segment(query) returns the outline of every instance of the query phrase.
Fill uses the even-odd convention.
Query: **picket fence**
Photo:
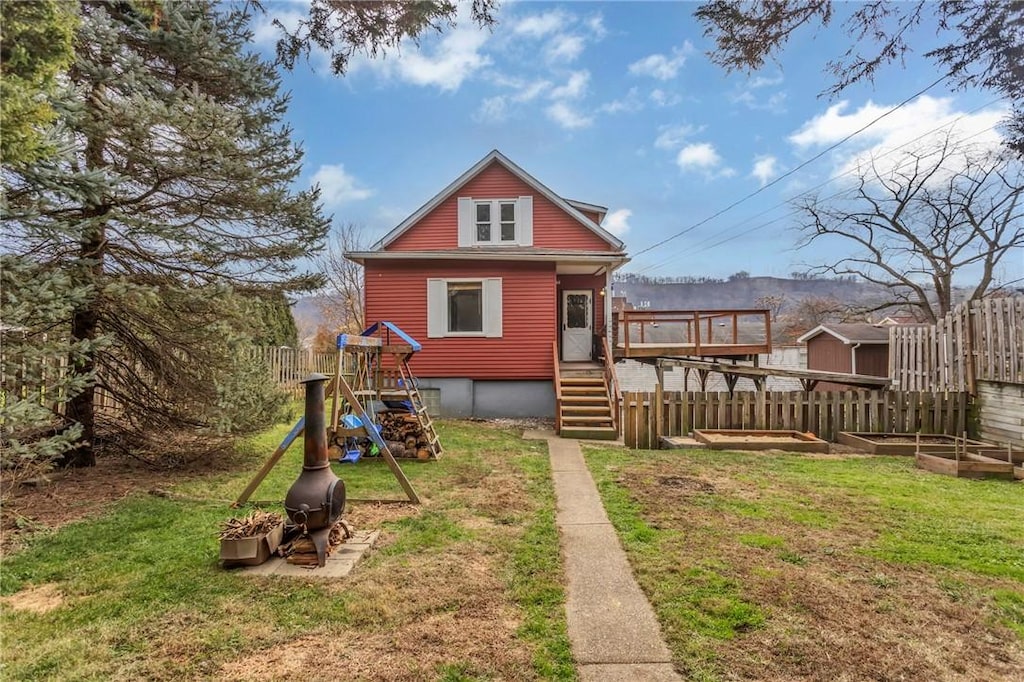
[[[660,447],[660,437],[688,435],[693,429],[766,429],[811,432],[824,439],[834,441],[839,431],[897,433],[931,433],[960,434],[967,429],[968,397],[966,393],[906,391],[859,391],[811,392],[794,391],[758,392],[624,392],[621,403],[623,438],[628,447],[646,449]]]
[[[300,382],[312,373],[319,373],[333,376],[337,369],[338,353],[327,353],[281,347],[262,347],[253,350],[254,355],[263,361],[267,367],[271,377],[281,389],[297,399],[303,397],[303,387]]]

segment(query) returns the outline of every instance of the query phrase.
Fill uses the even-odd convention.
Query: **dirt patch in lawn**
[[[682,531],[672,539],[661,572],[647,580],[685,579],[677,571],[698,567],[715,573],[736,586],[740,598],[765,614],[762,626],[742,629],[729,639],[700,638],[699,647],[713,652],[714,667],[724,679],[885,680],[1024,680],[1024,645],[1013,632],[999,624],[982,590],[1020,590],[1019,583],[932,567],[892,564],[861,553],[879,535],[871,515],[878,511],[843,498],[834,499],[802,489],[790,498],[805,501],[795,509],[767,500],[763,488],[720,472],[702,471],[700,478],[680,474],[677,466],[652,462],[616,478],[655,527]],[[803,509],[815,510],[840,521],[818,525],[800,521]],[[683,631],[673,646],[676,651],[693,650],[692,633]],[[951,595],[947,582],[951,578],[966,584],[966,589]],[[743,515],[752,502],[768,513]],[[713,598],[705,596],[698,607],[714,609]]]
[[[375,564],[355,573],[333,589],[347,593],[352,628],[341,631],[322,632],[228,662],[219,671],[218,678],[255,680],[310,679],[327,674],[336,679],[406,682],[438,679],[451,669],[471,678],[514,680],[533,679],[530,651],[515,635],[522,622],[517,612],[507,599],[497,558],[486,553],[486,545],[478,540],[456,544],[443,551],[421,553],[413,564],[390,562]]]
[[[226,453],[173,468],[156,467],[131,457],[111,456],[99,457],[94,467],[55,471],[31,485],[22,485],[12,490],[5,490],[0,518],[0,557],[22,547],[26,536],[36,532],[55,529],[74,521],[98,516],[113,504],[131,494],[153,490],[164,490],[182,482],[231,470],[237,466],[237,459]]]
[[[4,604],[17,611],[25,611],[38,614],[43,614],[58,608],[64,604],[65,600],[57,585],[50,583],[29,586],[12,595],[0,599]]]

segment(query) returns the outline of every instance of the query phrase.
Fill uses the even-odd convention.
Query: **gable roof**
[[[497,150],[492,151],[460,176],[372,246],[372,250],[382,250],[392,243],[432,210],[454,194],[468,182],[489,166],[492,162],[496,162],[565,212],[590,231],[618,250],[623,249],[624,244],[613,235],[588,218],[573,205],[581,202],[570,202],[559,196],[531,175],[518,166]]]
[[[889,344],[889,327],[880,327],[865,323],[832,323],[820,325],[809,331],[797,339],[799,343],[804,343],[810,339],[823,333],[827,333],[848,345],[855,344]]]

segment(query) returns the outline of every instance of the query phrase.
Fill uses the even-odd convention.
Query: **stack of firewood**
[[[430,457],[429,443],[416,415],[401,411],[380,412],[378,416],[381,427],[381,434],[393,456],[398,457],[426,459]]]
[[[284,544],[279,548],[278,553],[284,556],[287,563],[295,565],[313,568],[318,566],[318,557],[314,541],[307,535],[301,535]],[[329,532],[326,553],[328,557],[348,538],[352,535],[351,529],[344,520],[338,520]]]

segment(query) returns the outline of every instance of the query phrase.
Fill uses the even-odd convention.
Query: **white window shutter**
[[[518,200],[517,212],[518,218],[518,244],[522,246],[533,246],[533,196],[521,196]]]
[[[429,278],[427,282],[427,338],[441,338],[445,336],[447,331],[447,285],[444,279]]]
[[[485,337],[502,337],[503,333],[502,322],[503,312],[502,289],[502,278],[488,278],[483,280],[482,288],[483,298],[483,325]]]
[[[475,242],[475,205],[473,199],[469,197],[458,197],[458,246],[461,247],[473,246]]]

